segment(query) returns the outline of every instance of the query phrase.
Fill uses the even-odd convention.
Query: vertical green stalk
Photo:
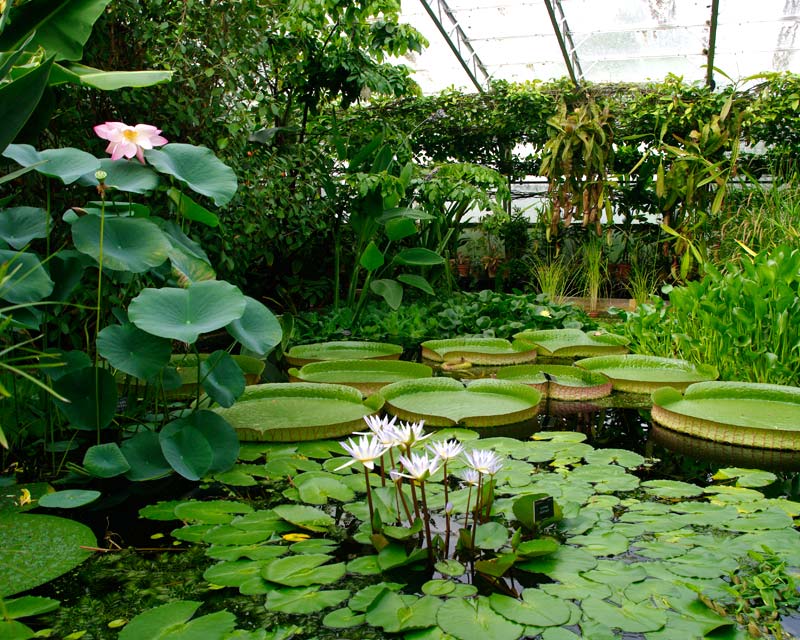
[[[369,476],[369,469],[364,465],[364,470],[366,486],[366,492],[370,518],[370,529],[374,534],[374,509],[372,499],[372,495]]]
[[[101,199],[98,268],[98,275],[96,309],[96,319],[93,354],[94,358],[95,398],[96,433],[97,444],[101,444],[100,423],[100,408],[99,363],[99,356],[96,345],[98,336],[100,331],[101,317],[101,307],[104,239],[105,205],[106,202],[104,181],[107,176],[105,171],[100,170],[95,173],[98,183],[98,189]]]
[[[432,568],[434,560],[432,541],[430,526],[430,516],[427,504],[424,482],[420,480],[420,489],[423,511],[423,520],[425,532],[428,557],[429,563]],[[412,479],[412,487],[414,483]]]
[[[446,458],[443,462],[443,475],[444,493],[445,515],[445,545],[444,554],[446,558],[449,553],[449,541],[451,529],[451,519],[450,512],[448,509],[448,488],[447,462]]]

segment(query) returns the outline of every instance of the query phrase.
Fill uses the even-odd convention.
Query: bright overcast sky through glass
[[[402,0],[404,19],[423,33],[432,44],[426,51],[404,62],[416,70],[415,78],[425,93],[434,93],[451,86],[468,91],[477,90],[425,9],[425,4],[435,14],[481,84],[486,86],[486,77],[516,81],[564,77],[568,73],[547,8],[548,2],[565,35],[566,46],[572,50],[576,75],[592,82],[634,82],[663,79],[668,72],[683,76],[688,82],[705,80],[706,53],[710,35],[711,0]],[[788,70],[800,73],[800,39],[800,0],[720,0],[714,66],[736,80],[767,70]],[[728,82],[721,74],[714,75],[718,83]]]

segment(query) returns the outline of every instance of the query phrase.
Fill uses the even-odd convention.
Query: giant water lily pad
[[[362,402],[361,393],[356,389],[342,385],[307,383],[270,383],[249,387],[234,406],[226,409],[214,409],[235,428],[241,440],[298,441],[340,437],[351,433],[364,425],[363,416],[376,414],[384,403],[381,397],[373,396]]]
[[[586,400],[604,397],[610,394],[612,390],[611,381],[602,373],[583,370],[577,367],[562,365],[535,365],[517,365],[499,369],[496,374],[496,378],[522,383],[537,389],[550,398],[557,400]]]
[[[46,583],[75,567],[89,557],[91,552],[82,547],[93,547],[97,544],[94,535],[88,527],[76,521],[49,515],[3,513],[0,517],[0,597],[4,598]]]
[[[459,337],[451,339],[437,340],[431,340],[421,343],[423,358],[436,362],[452,363],[457,362],[468,362],[481,365],[506,365],[530,362],[536,359],[536,350],[531,345],[517,341],[513,343],[505,339],[480,337],[474,338]]]
[[[366,396],[375,393],[388,384],[402,380],[432,377],[433,373],[430,367],[422,364],[396,360],[368,360],[337,360],[316,362],[307,364],[300,369],[294,368],[289,370],[290,380],[317,383],[328,383],[343,384],[357,388]]]
[[[687,435],[722,443],[765,449],[800,451],[800,388],[776,385],[740,382],[704,382],[689,386],[683,394],[672,388],[661,388],[653,394],[652,416],[654,421],[667,428]]]
[[[386,410],[404,420],[425,420],[426,425],[434,427],[450,427],[458,425],[473,427],[484,427],[506,425],[524,421],[536,416],[542,393],[523,384],[503,380],[483,379],[472,381],[466,388],[461,381],[450,378],[431,378],[426,379],[396,382],[383,388],[381,394],[386,401]]]
[[[683,360],[651,356],[629,354],[616,356],[601,356],[583,359],[576,362],[576,366],[589,371],[599,372],[611,379],[614,390],[635,393],[651,393],[661,387],[667,386],[682,390],[693,383],[714,380],[718,377],[717,369],[709,365],[696,365]]]
[[[534,345],[540,355],[551,357],[584,357],[627,353],[629,341],[626,337],[601,331],[585,332],[579,329],[568,329],[525,331],[513,335],[517,340]]]
[[[399,358],[403,350],[401,346],[387,343],[363,341],[332,341],[328,342],[293,346],[284,356],[290,365],[300,367],[313,362],[335,360],[372,359],[389,360],[395,360]]]

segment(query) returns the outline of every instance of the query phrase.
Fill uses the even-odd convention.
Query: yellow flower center
[[[138,137],[138,132],[134,129],[127,129],[122,132],[124,137],[128,142],[137,143]]]

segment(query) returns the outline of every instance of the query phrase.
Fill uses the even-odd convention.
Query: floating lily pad
[[[395,360],[399,358],[403,350],[401,346],[387,343],[363,341],[333,341],[329,342],[293,346],[284,356],[290,365],[300,367],[313,362],[333,360],[376,359],[385,360]]]
[[[536,349],[527,344],[516,341],[512,343],[505,339],[476,337],[478,338],[458,338],[439,340],[430,340],[422,343],[422,355],[424,359],[442,363],[467,362],[482,365],[506,365],[530,362],[536,359]]]
[[[682,390],[693,383],[714,380],[718,377],[717,369],[709,365],[695,365],[683,360],[633,354],[616,356],[600,356],[579,360],[575,364],[585,370],[599,372],[611,379],[614,390],[635,393],[651,393],[661,387],[667,386]]]
[[[92,552],[85,549],[96,545],[96,540],[90,528],[76,521],[48,515],[3,513],[0,518],[0,597],[7,597],[45,583],[65,573],[91,556]]]
[[[387,410],[401,419],[414,421],[425,420],[426,425],[434,427],[450,427],[458,425],[472,427],[485,427],[512,424],[530,419],[537,414],[541,393],[525,385],[503,380],[484,379],[472,381],[466,388],[460,381],[449,378],[431,378],[393,383],[382,390],[381,394],[386,401]]]
[[[800,388],[776,385],[739,382],[705,382],[689,386],[683,395],[678,391],[668,388],[661,389],[654,393],[652,415],[654,421],[667,428],[691,436],[723,443],[765,449],[800,451]]]
[[[497,378],[522,383],[537,389],[550,398],[557,400],[587,400],[610,396],[612,389],[611,381],[601,373],[584,370],[574,366],[560,365],[534,365],[517,365],[499,369],[496,373]]]
[[[293,367],[289,371],[290,381],[343,384],[357,388],[366,396],[376,393],[387,384],[403,380],[432,377],[433,371],[429,366],[405,361],[393,360],[361,359],[363,360],[334,360],[309,363],[298,369]]]
[[[248,387],[233,407],[214,409],[233,426],[242,440],[297,441],[340,437],[351,433],[364,425],[364,416],[376,414],[382,408],[383,400],[378,396],[373,396],[362,402],[361,392],[351,387],[340,385],[309,383],[270,383]]]
[[[656,443],[670,450],[724,465],[734,464],[754,468],[781,471],[800,471],[800,451],[792,451],[740,446],[688,435],[673,430],[654,423],[649,432],[649,437]]]
[[[533,345],[540,355],[551,357],[585,357],[628,353],[628,346],[629,340],[624,336],[598,331],[588,333],[578,329],[549,329],[551,330],[524,331],[513,336],[518,340]]]

